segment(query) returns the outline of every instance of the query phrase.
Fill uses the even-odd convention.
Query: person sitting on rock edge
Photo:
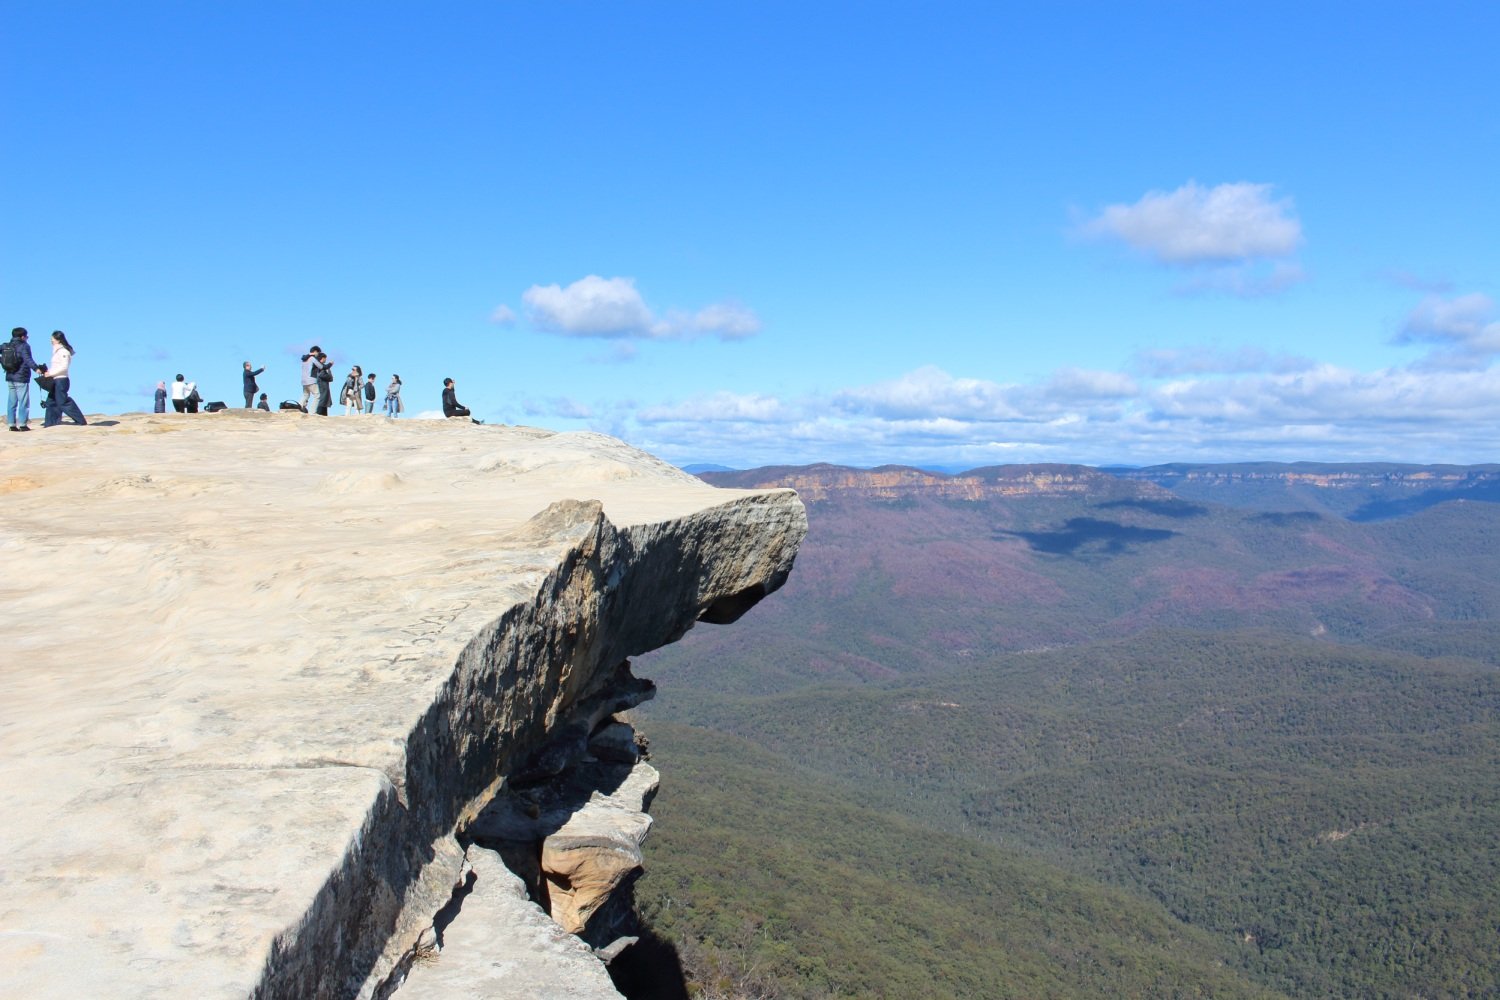
[[[458,417],[469,417],[473,423],[478,424],[483,422],[472,416],[471,411],[456,400],[455,384],[453,379],[445,377],[442,398],[442,404],[444,416],[449,418]]]

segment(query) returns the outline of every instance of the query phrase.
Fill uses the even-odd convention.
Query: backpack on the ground
[[[22,366],[22,355],[17,341],[13,339],[5,342],[0,349],[0,367],[8,374],[18,372]]]
[[[308,411],[300,403],[290,400],[284,400],[279,405],[279,410],[285,411],[290,410],[305,413]]]

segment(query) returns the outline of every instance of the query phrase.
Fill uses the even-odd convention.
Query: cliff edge
[[[7,610],[5,666],[0,675],[0,997],[348,997],[398,996],[410,970],[448,965],[443,938],[491,942],[501,953],[481,964],[492,983],[443,988],[434,974],[422,996],[550,995],[540,983],[527,987],[525,957],[543,953],[592,970],[609,991],[594,953],[528,901],[538,897],[573,931],[602,909],[571,865],[608,880],[588,858],[628,855],[656,780],[612,715],[650,696],[651,683],[631,676],[628,658],[676,640],[698,621],[728,623],[787,579],[807,519],[791,490],[719,490],[604,435],[433,422],[230,412],[211,416],[139,415],[11,437],[0,452],[0,606]],[[541,866],[529,880],[494,863],[519,844]],[[498,890],[459,916],[478,881]],[[605,784],[603,791],[574,788],[583,771]]]

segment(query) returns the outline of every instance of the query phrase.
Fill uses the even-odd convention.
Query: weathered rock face
[[[364,997],[388,994],[430,940],[434,919],[477,866],[458,838],[498,792],[555,781],[583,762],[608,763],[612,714],[649,696],[650,684],[630,677],[627,658],[677,639],[698,620],[728,621],[785,580],[807,522],[794,493],[715,490],[611,438],[520,429],[231,412],[210,416],[128,417],[109,425],[13,436],[3,454],[0,601],[15,614],[0,684],[0,806],[8,818],[0,833],[0,996]],[[622,845],[583,813],[570,849],[588,864],[566,861],[567,822],[547,864],[568,875],[574,924],[602,908],[577,887],[603,876],[599,858]]]

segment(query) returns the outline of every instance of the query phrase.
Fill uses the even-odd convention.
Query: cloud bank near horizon
[[[1393,461],[1470,464],[1491,458],[1474,452],[1474,440],[1500,436],[1500,368],[1489,364],[1500,351],[1500,325],[1487,295],[1425,300],[1411,312],[1396,341],[1434,349],[1411,364],[1368,371],[1246,347],[1234,349],[1207,347],[1141,352],[1122,371],[1064,368],[1028,382],[1000,382],[924,365],[887,380],[793,398],[769,393],[716,391],[666,403],[587,408],[567,400],[535,407],[537,416],[595,413],[595,426],[677,462],[710,461],[737,467],[827,461],[860,466],[893,463],[956,466],[1033,462],[1099,464],[1154,464],[1177,461]]]

